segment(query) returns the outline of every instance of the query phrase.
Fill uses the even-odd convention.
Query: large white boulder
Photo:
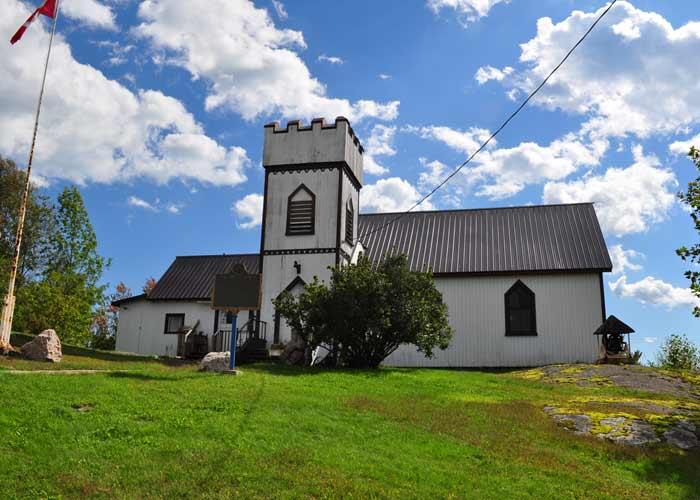
[[[228,352],[210,352],[200,361],[200,370],[204,371],[223,372],[229,371],[230,353]]]
[[[29,342],[22,345],[21,350],[22,355],[27,358],[33,360],[42,360],[57,363],[62,360],[62,351],[60,339],[54,330],[49,329],[42,332]]]

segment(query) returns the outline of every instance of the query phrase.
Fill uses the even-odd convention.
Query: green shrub
[[[684,335],[672,334],[666,338],[659,353],[657,353],[657,359],[655,365],[663,368],[681,370],[696,370],[700,368],[700,350]]]
[[[317,280],[307,285],[298,298],[286,291],[273,301],[277,311],[309,347],[328,346],[330,360],[335,360],[335,364],[357,368],[375,368],[402,344],[414,345],[428,357],[432,357],[435,349],[446,349],[453,335],[448,320],[447,308],[430,272],[411,271],[405,254],[388,257],[375,267],[367,257],[361,257],[356,265],[348,265],[331,269],[331,279],[328,285]]]

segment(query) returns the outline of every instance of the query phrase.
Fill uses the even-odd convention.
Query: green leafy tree
[[[310,347],[325,346],[332,352],[328,355],[341,365],[357,368],[376,367],[402,344],[412,344],[428,357],[432,357],[436,348],[447,349],[453,333],[448,322],[448,313],[441,294],[435,287],[432,273],[411,271],[405,255],[387,257],[376,269],[367,257],[361,257],[356,265],[331,268],[331,278],[329,286],[316,279],[297,297],[286,291],[274,303],[276,309],[292,328]]]
[[[90,337],[90,329],[93,319],[95,302],[95,292],[86,286],[84,277],[74,274],[51,271],[40,281],[32,282],[18,291],[17,300],[19,306],[16,310],[15,323],[18,330],[34,333],[38,333],[49,328],[56,330],[62,341],[76,345],[86,345]]]
[[[18,329],[35,333],[47,328],[53,328],[65,342],[84,345],[89,343],[95,311],[103,303],[105,287],[99,285],[99,281],[109,262],[97,253],[97,240],[81,195],[76,187],[69,187],[64,189],[58,197],[58,203],[55,209],[55,219],[48,256],[48,261],[41,280],[31,283],[18,292],[18,306],[16,314],[16,322]]]
[[[691,210],[691,216],[696,230],[700,235],[700,177],[689,183],[687,191],[678,195],[681,201],[687,204]],[[677,254],[685,261],[700,264],[700,242],[688,247],[683,246],[677,250]],[[694,270],[687,270],[684,275],[690,280],[690,288],[693,294],[700,297],[700,271]],[[692,146],[689,155],[696,168],[700,171],[700,150]],[[695,307],[693,313],[696,317],[700,317],[700,307]]]
[[[82,197],[77,187],[73,186],[64,189],[58,197],[58,204],[56,210],[56,228],[53,239],[53,245],[49,267],[52,271],[75,274],[84,277],[86,286],[98,289],[97,285],[105,268],[109,266],[109,262],[97,253],[97,239]]]
[[[110,350],[115,349],[116,343],[116,337],[118,326],[118,308],[112,305],[112,302],[132,296],[132,292],[122,281],[115,287],[115,291],[107,297],[106,303],[98,308],[93,319],[92,334],[90,341],[89,346],[95,349]]]
[[[47,263],[52,231],[54,226],[53,208],[47,196],[39,194],[34,185],[30,187],[16,286],[18,290],[42,273]],[[0,297],[6,294],[14,251],[19,212],[26,176],[25,172],[18,169],[13,161],[0,157]]]
[[[673,334],[668,336],[662,345],[660,351],[657,355],[655,366],[663,368],[681,370],[695,370],[700,369],[700,350],[684,335]]]

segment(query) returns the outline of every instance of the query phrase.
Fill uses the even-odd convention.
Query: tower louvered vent
[[[346,242],[352,245],[354,244],[354,211],[352,201],[348,200],[346,207],[345,233],[345,238]]]
[[[288,235],[313,235],[315,226],[315,196],[306,186],[302,184],[290,195],[288,200],[286,234]]]

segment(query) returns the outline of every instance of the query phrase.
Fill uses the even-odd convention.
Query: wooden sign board
[[[217,275],[215,278],[215,283],[212,295],[212,308],[226,311],[259,310],[262,302],[262,274],[253,274],[235,273]]]

